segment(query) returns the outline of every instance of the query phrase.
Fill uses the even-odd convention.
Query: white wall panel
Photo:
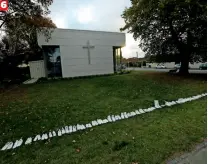
[[[70,38],[74,39],[77,38],[81,38],[90,37],[95,39],[99,39],[101,38],[109,40],[112,39],[114,40],[116,38],[120,40],[121,40],[125,39],[125,35],[124,37],[123,33],[113,32],[97,31],[81,30],[64,29],[55,29],[51,36],[53,37],[51,38]]]
[[[83,58],[88,57],[88,53],[87,49],[84,49],[83,46],[73,46],[69,45],[71,46],[61,46],[61,51],[62,57],[63,55],[65,59],[72,58]],[[112,57],[113,51],[113,50],[112,46],[94,46],[96,47],[90,50],[90,55],[93,57],[104,57],[102,58],[108,57]]]
[[[74,38],[76,39],[71,38],[67,39],[69,38],[52,38],[52,39],[48,41],[50,42],[45,42],[45,40],[40,41],[39,39],[39,45],[63,45],[68,46],[66,45],[75,46],[79,45],[82,46],[86,46],[88,40],[90,41],[90,45],[101,46],[125,46],[124,41],[116,39],[112,40],[97,39],[89,38],[90,39],[86,38]]]
[[[44,61],[40,60],[42,61],[35,61],[29,62],[29,65],[31,78],[37,78],[46,77],[46,73],[45,68]]]
[[[64,63],[63,61],[62,65],[67,66],[82,65],[88,66],[89,65],[88,58],[81,58],[77,59],[75,58],[71,58],[73,59],[64,60]],[[111,58],[107,59],[103,58],[105,59],[101,58],[92,58],[91,61],[91,65],[96,64],[106,65],[107,64],[112,64],[113,62]]]

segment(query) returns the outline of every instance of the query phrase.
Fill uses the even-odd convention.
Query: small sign
[[[8,1],[9,0],[0,0],[0,11],[7,11],[8,9],[8,4],[9,6]]]

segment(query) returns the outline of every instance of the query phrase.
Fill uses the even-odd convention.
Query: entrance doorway
[[[116,72],[117,71],[120,66],[121,68],[122,60],[122,54],[121,47],[113,47],[113,58],[114,68],[114,72]]]
[[[62,71],[61,62],[60,47],[58,46],[42,46],[44,54],[44,57],[46,69],[46,75],[49,77],[62,77]]]

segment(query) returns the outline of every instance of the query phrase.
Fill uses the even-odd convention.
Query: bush
[[[129,67],[133,67],[134,66],[132,62],[129,62]]]
[[[42,77],[38,79],[37,83],[40,83],[48,81],[53,81],[62,80],[66,80],[81,79],[88,79],[97,77],[110,76],[117,74],[119,73],[114,73],[116,74],[112,73],[114,74],[107,74],[95,75],[83,76],[69,77],[65,78],[59,77],[53,77],[45,78],[47,77]],[[122,71],[122,74],[126,74],[127,73],[131,71]]]
[[[132,71],[128,70],[124,70],[114,73],[117,75],[128,74]]]
[[[30,74],[29,67],[20,68],[14,65],[6,63],[0,63],[0,82],[4,83],[5,82],[10,81],[10,84],[17,84],[21,83],[26,80],[30,78]]]

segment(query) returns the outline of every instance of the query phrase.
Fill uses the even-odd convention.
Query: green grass
[[[175,100],[179,98],[187,97],[206,92],[206,79],[197,77],[187,78],[177,76],[173,76],[163,73],[139,72],[135,72],[125,75],[68,80],[61,80],[53,81],[32,85],[23,85],[13,90],[0,95],[0,134],[0,144],[1,148],[7,141],[13,141],[22,137],[24,140],[28,137],[43,133],[67,125],[79,123],[87,123],[95,119],[99,118],[103,119],[110,114],[117,114],[134,110],[139,108],[152,107],[154,99],[161,100]],[[206,138],[206,98],[184,104],[162,109],[126,120],[100,126],[87,130],[45,141],[36,142],[29,146],[23,146],[15,150],[0,152],[0,163],[12,164],[15,163],[27,164],[48,163],[52,164],[59,163],[64,164],[73,163],[96,164],[117,163],[128,164],[134,162],[141,164],[153,164],[162,163],[176,153],[189,150],[192,146]],[[71,142],[76,139],[76,142]]]

